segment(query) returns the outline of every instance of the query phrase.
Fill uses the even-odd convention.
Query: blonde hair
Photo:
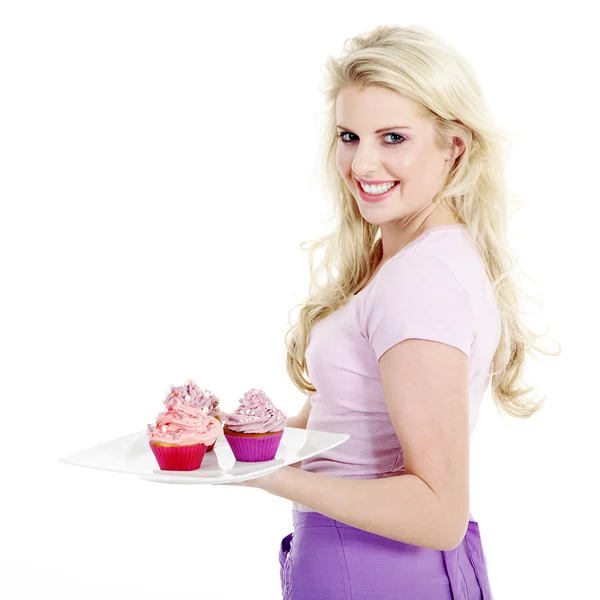
[[[505,160],[502,146],[509,138],[495,127],[476,75],[469,63],[454,49],[436,35],[420,26],[379,26],[369,33],[346,40],[344,55],[338,59],[328,57],[325,89],[326,107],[321,167],[326,191],[334,200],[335,231],[311,243],[308,249],[310,273],[309,297],[291,309],[302,307],[295,325],[288,317],[290,328],[284,337],[287,349],[286,368],[289,376],[298,389],[309,394],[316,390],[309,380],[305,356],[310,333],[315,324],[348,302],[369,280],[382,257],[381,228],[364,220],[336,165],[337,131],[336,98],[345,86],[379,86],[391,90],[416,103],[421,116],[432,121],[436,130],[436,142],[440,148],[451,148],[454,136],[464,140],[465,150],[455,161],[445,183],[432,200],[465,224],[484,262],[489,279],[492,284],[501,316],[500,340],[492,362],[491,389],[496,406],[510,416],[528,418],[543,406],[546,396],[536,403],[526,397],[535,387],[519,388],[527,352],[535,349],[546,355],[559,355],[542,349],[534,343],[539,337],[526,327],[521,319],[519,295],[522,291],[513,273],[517,261],[509,247],[507,237],[510,197],[505,184]],[[323,246],[325,251],[319,270],[313,268],[315,251]],[[325,281],[319,285],[316,275],[325,272]]]

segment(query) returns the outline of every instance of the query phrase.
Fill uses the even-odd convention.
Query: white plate
[[[192,471],[164,471],[160,469],[149,445],[146,431],[134,433],[61,458],[62,462],[81,467],[137,475],[147,480],[168,483],[218,484],[247,481],[275,471],[280,468],[320,454],[343,443],[349,438],[349,434],[342,434],[286,427],[277,452],[274,459],[260,462],[241,462],[236,460],[230,447],[222,432],[217,439],[214,450],[206,454],[199,469]]]

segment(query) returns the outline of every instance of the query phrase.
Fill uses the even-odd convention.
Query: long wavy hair
[[[548,352],[535,344],[540,337],[526,327],[522,319],[521,296],[525,295],[516,277],[517,260],[508,243],[508,224],[511,199],[519,198],[508,192],[505,181],[505,142],[510,146],[510,138],[496,127],[474,70],[462,55],[438,36],[423,27],[413,26],[379,26],[370,32],[346,40],[341,58],[327,57],[324,90],[326,104],[320,166],[326,194],[333,200],[334,231],[324,237],[301,244],[301,250],[307,250],[310,272],[309,295],[305,301],[293,307],[288,315],[289,329],[285,335],[287,373],[296,387],[308,395],[317,391],[310,381],[305,358],[310,332],[315,324],[347,303],[370,279],[382,257],[383,252],[380,227],[364,220],[353,197],[336,166],[337,137],[336,100],[341,90],[348,86],[381,86],[415,102],[421,116],[432,121],[436,131],[436,142],[440,148],[451,148],[454,136],[464,140],[465,149],[452,166],[446,182],[432,200],[451,212],[459,222],[465,224],[484,262],[489,280],[492,284],[501,318],[500,340],[492,362],[491,389],[496,406],[510,416],[527,418],[542,408],[547,396],[535,401],[534,386],[521,387],[526,354],[534,349],[549,356],[557,356],[562,351]],[[318,270],[314,268],[315,252],[323,247],[324,251]],[[301,305],[297,322],[292,323],[290,314]],[[320,284],[317,277],[323,273],[324,277]]]

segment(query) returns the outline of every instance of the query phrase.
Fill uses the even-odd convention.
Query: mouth
[[[367,202],[378,202],[383,200],[387,198],[394,193],[395,189],[399,186],[400,181],[395,181],[393,186],[388,190],[379,194],[369,194],[363,189],[361,184],[359,180],[357,180],[357,185],[359,193],[362,199]]]

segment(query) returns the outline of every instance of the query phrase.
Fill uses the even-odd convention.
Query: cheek
[[[353,184],[354,186],[354,181],[352,173],[352,160],[347,158],[343,156],[343,152],[340,156],[339,152],[336,158],[336,166],[339,173],[348,188],[352,189]]]
[[[336,154],[336,165],[339,172],[345,177],[347,176],[350,169],[351,163],[351,159],[348,154],[348,153],[338,147]]]
[[[398,168],[409,175],[422,169],[422,162],[417,152],[405,152],[398,156],[395,162]]]

